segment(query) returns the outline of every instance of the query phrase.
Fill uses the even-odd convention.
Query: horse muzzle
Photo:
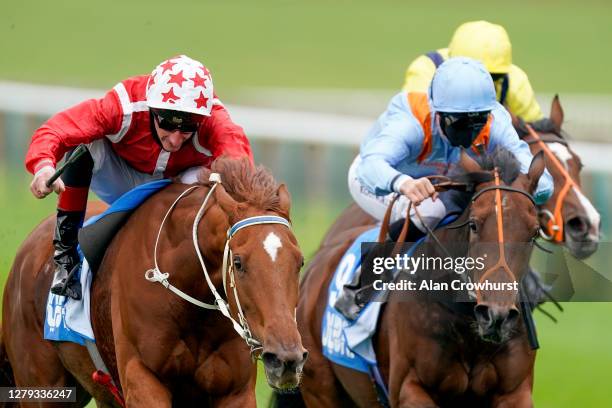
[[[289,392],[293,390],[299,386],[301,379],[303,367],[308,357],[308,352],[300,345],[289,348],[279,347],[275,349],[264,349],[261,357],[263,361],[266,375],[269,385],[275,389],[282,392],[284,391]]]
[[[514,305],[508,306],[477,304],[474,309],[478,329],[478,333],[483,340],[495,343],[501,343],[509,339],[517,324],[519,315],[519,311]]]
[[[572,255],[579,259],[584,259],[590,256],[597,250],[599,242],[599,237],[600,225],[593,225],[588,218],[580,216],[568,217],[564,225],[565,235],[565,242],[566,246]]]

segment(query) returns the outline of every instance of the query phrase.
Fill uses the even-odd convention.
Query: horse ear
[[[557,93],[552,100],[551,108],[550,119],[554,125],[557,132],[560,132],[564,118],[564,113]]]
[[[469,156],[463,147],[461,150],[459,162],[460,167],[464,169],[468,173],[473,173],[481,171],[482,169],[478,162]]]
[[[284,183],[279,186],[277,190],[277,194],[279,198],[279,204],[281,211],[288,215],[290,214],[291,201],[291,197],[289,192],[285,184]]]
[[[529,186],[529,190],[532,194],[534,192],[537,186],[538,182],[540,178],[543,173],[545,167],[544,152],[540,150],[533,158],[529,168],[528,174]]]
[[[215,198],[217,202],[222,209],[229,217],[231,222],[237,214],[238,210],[238,203],[229,195],[225,189],[222,184],[218,184],[215,190]]]

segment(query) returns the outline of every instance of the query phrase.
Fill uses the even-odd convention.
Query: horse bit
[[[161,273],[157,261],[157,250],[160,237],[165,221],[180,199],[201,186],[197,185],[188,188],[179,195],[170,207],[162,220],[157,236],[154,249],[154,258],[155,268],[145,271],[145,278],[151,282],[158,282],[178,296],[191,303],[204,309],[220,311],[225,317],[231,321],[234,329],[250,348],[252,357],[256,351],[262,348],[261,342],[254,337],[250,329],[239,300],[234,274],[234,267],[228,260],[232,258],[232,254],[229,243],[232,237],[240,230],[249,226],[265,224],[281,224],[291,229],[289,221],[282,217],[270,215],[254,216],[238,221],[228,229],[223,254],[222,271],[223,289],[228,300],[227,280],[229,275],[229,282],[236,303],[238,320],[233,318],[229,309],[229,303],[221,297],[211,280],[198,244],[198,226],[204,214],[208,202],[215,189],[221,182],[221,176],[217,173],[210,173],[209,180],[212,185],[195,217],[192,229],[193,244],[207,284],[215,299],[214,304],[204,303],[194,298],[169,283],[169,273]]]

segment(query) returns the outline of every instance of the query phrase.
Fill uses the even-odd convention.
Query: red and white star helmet
[[[180,55],[169,59],[158,65],[151,74],[147,87],[146,95],[147,105],[151,108],[166,109],[203,115],[210,116],[213,104],[213,85],[210,73],[203,64],[184,55]]]

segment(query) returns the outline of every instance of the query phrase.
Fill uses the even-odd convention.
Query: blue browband
[[[284,225],[289,228],[292,228],[289,222],[285,218],[278,216],[267,215],[263,216],[256,216],[247,218],[240,221],[236,223],[229,229],[227,235],[230,239],[235,233],[241,229],[251,225],[262,224],[280,224]]]

